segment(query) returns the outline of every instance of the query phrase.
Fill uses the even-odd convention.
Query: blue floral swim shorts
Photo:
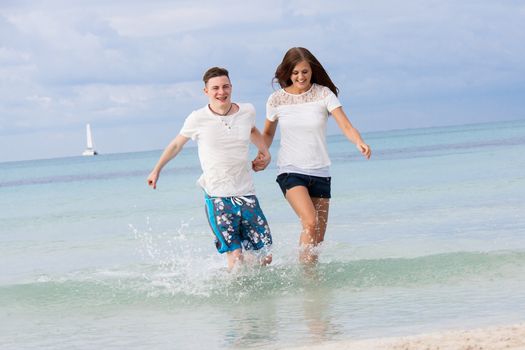
[[[211,197],[205,194],[205,206],[207,218],[211,228],[215,236],[215,244],[219,253],[229,252],[241,248],[248,250],[258,250],[264,247],[269,248],[272,243],[272,236],[266,219],[255,195],[240,196],[232,197]]]

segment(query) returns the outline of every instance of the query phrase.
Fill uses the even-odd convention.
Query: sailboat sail
[[[93,149],[93,141],[90,124],[87,124],[86,126],[87,144],[87,148],[89,149]]]
[[[86,131],[87,147],[82,154],[84,156],[93,156],[99,154],[95,151],[94,147],[92,134],[90,125],[89,122],[86,126]]]

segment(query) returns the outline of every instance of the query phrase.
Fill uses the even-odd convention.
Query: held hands
[[[363,143],[358,143],[356,146],[359,151],[366,159],[370,159],[371,155],[371,149],[367,144]]]
[[[271,156],[269,152],[267,152],[263,153],[259,151],[256,157],[252,162],[252,169],[257,172],[257,171],[261,171],[265,169],[269,164],[271,160]]]
[[[156,189],[156,184],[159,177],[159,173],[155,171],[152,171],[149,175],[147,179],[148,186],[153,187],[151,188]]]

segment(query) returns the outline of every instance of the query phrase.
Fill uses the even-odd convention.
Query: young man
[[[256,197],[251,173],[252,167],[257,171],[264,169],[270,163],[270,154],[260,132],[255,126],[255,108],[249,103],[235,103],[231,101],[232,86],[227,69],[212,67],[203,75],[204,93],[208,96],[209,104],[193,112],[187,117],[179,134],[166,148],[147,179],[148,185],[155,189],[162,168],[181,151],[184,145],[190,139],[197,141],[198,153],[203,173],[197,182],[205,192],[206,212],[210,226],[215,236],[215,244],[218,252],[227,254],[228,266],[230,270],[239,262],[243,261],[243,250],[251,250],[268,249],[272,243],[270,229]],[[256,167],[248,160],[250,140],[259,150]],[[271,263],[272,257],[267,250],[260,261],[263,266]]]

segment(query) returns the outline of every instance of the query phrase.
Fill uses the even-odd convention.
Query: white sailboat
[[[99,154],[94,150],[93,139],[90,125],[89,122],[86,126],[87,146],[87,147],[82,154],[84,156],[93,156]]]

